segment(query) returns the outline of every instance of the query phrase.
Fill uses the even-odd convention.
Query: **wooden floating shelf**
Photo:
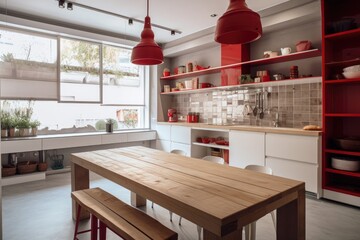
[[[305,51],[292,53],[292,54],[278,56],[270,58],[265,58],[247,61],[239,63],[226,65],[197,71],[169,76],[159,78],[162,80],[173,80],[178,79],[198,76],[206,74],[218,73],[224,70],[232,68],[237,68],[241,66],[254,66],[272,64],[290,61],[298,60],[315,57],[321,56],[321,52],[318,48]]]
[[[242,84],[238,85],[223,86],[207,88],[195,89],[179,91],[164,93],[166,92],[162,92],[161,95],[175,95],[184,94],[199,93],[210,92],[218,90],[232,90],[230,89],[236,90],[249,89],[261,87],[268,87],[282,85],[291,85],[309,83],[320,83],[322,80],[321,76],[316,77],[302,78],[294,79],[280,80],[276,81],[272,81],[257,83]]]

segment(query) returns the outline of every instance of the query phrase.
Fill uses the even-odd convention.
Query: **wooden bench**
[[[100,239],[102,240],[106,239],[106,228],[110,229],[119,236],[126,240],[174,240],[178,238],[177,233],[169,229],[156,220],[149,216],[145,213],[127,204],[105,191],[99,188],[94,188],[92,189],[81,190],[72,192],[72,197],[78,205],[74,238],[77,239],[77,234],[85,232],[78,232],[78,226],[81,209],[88,211],[91,215],[91,231],[91,239],[93,240],[97,239],[98,219],[100,223]]]

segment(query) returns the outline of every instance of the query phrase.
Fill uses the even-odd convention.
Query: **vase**
[[[34,128],[32,128],[31,131],[32,135],[35,136],[37,135],[37,132],[38,128],[36,127]]]
[[[106,123],[106,132],[112,133],[113,131],[113,124]]]
[[[29,136],[30,132],[30,129],[28,128],[20,128],[19,131],[19,136],[22,137]]]
[[[8,136],[11,137],[15,137],[16,132],[15,128],[10,128],[8,132]]]
[[[1,137],[6,137],[4,138],[8,137],[8,129],[1,129]]]

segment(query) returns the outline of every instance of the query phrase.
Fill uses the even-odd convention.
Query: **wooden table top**
[[[182,156],[144,147],[129,147],[72,154],[72,162],[98,174],[154,202],[218,235],[224,235],[227,230],[231,231],[235,228],[239,228],[265,215],[275,209],[287,203],[292,201],[298,197],[298,191],[304,190],[304,183],[292,180],[219,164],[199,159]]]

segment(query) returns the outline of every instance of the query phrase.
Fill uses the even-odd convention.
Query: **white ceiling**
[[[169,31],[153,27],[155,35],[155,40],[160,43],[167,43],[203,30],[215,26],[217,20],[227,9],[229,2],[228,0],[183,0],[179,1],[169,0],[154,0],[150,2],[150,15],[152,23],[181,31],[183,33],[172,36]],[[59,9],[57,0],[33,0],[29,1],[19,0],[0,0],[0,8],[9,10],[9,14],[13,11],[19,13],[42,18],[53,21],[59,21],[68,24],[73,24],[84,27],[88,27],[99,30],[119,34],[123,34],[139,38],[143,25],[139,23],[134,23],[131,27],[127,21],[117,17],[81,8],[75,6],[73,12],[66,9]],[[136,19],[143,20],[146,14],[146,0],[100,0],[96,1],[82,0],[74,0],[74,2],[122,15]],[[262,10],[290,0],[246,0],[247,4],[252,10],[257,11]],[[214,13],[219,15],[214,18],[209,16]]]

